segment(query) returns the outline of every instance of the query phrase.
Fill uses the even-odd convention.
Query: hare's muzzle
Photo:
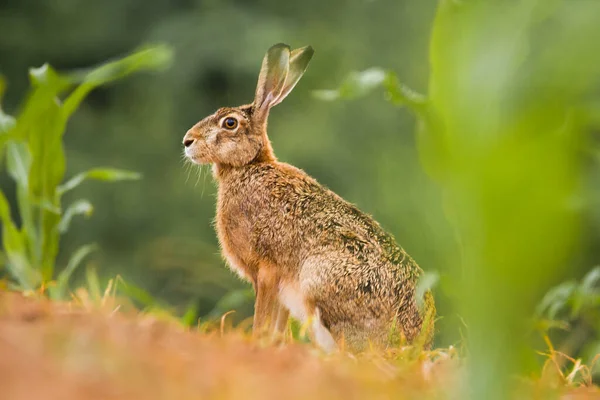
[[[188,130],[184,136],[183,141],[183,145],[187,148],[188,148],[194,143],[195,139],[194,139],[192,129]]]

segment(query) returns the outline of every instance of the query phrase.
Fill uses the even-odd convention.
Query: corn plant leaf
[[[1,163],[4,153],[3,149],[5,145],[10,138],[11,137],[10,133],[14,127],[16,122],[14,118],[9,115],[4,113],[2,107],[2,100],[6,85],[4,80],[2,76],[0,76],[0,163]]]
[[[373,67],[362,71],[355,71],[350,73],[344,80],[338,89],[326,90],[319,90],[313,91],[313,95],[320,100],[330,101],[340,99],[355,99],[366,95],[382,85],[386,76],[386,72],[382,69],[377,67]]]
[[[17,138],[27,141],[31,158],[31,162],[28,180],[28,194],[33,201],[38,204],[49,204],[56,208],[61,208],[55,194],[56,188],[64,176],[66,164],[62,141],[62,136],[65,126],[65,122],[60,114],[60,107],[56,99],[61,89],[61,84],[51,79],[45,81],[40,80],[27,101],[22,113],[18,116],[18,122],[15,129]],[[58,251],[59,234],[57,227],[61,217],[42,207],[38,223],[39,240],[35,245],[34,253],[40,261],[43,281],[49,281],[53,275],[54,264]]]
[[[66,182],[58,187],[57,192],[61,195],[70,190],[75,188],[88,179],[113,182],[116,181],[133,180],[137,180],[141,178],[141,174],[130,171],[111,168],[96,168],[91,170],[77,174]]]
[[[74,82],[66,76],[61,75],[56,71],[47,63],[46,63],[41,66],[36,68],[29,68],[29,77],[31,84],[34,88],[43,86],[50,87],[55,87],[58,93],[70,87]]]
[[[0,134],[6,133],[14,127],[15,123],[15,119],[11,116],[4,113],[1,106],[4,93],[6,88],[6,84],[4,78],[0,75]]]
[[[29,194],[29,176],[31,165],[31,155],[25,142],[9,141],[6,146],[7,162],[7,171],[17,185],[17,199],[19,211],[22,223],[22,230],[28,239],[27,246],[33,264],[38,264],[41,258],[41,244],[39,240],[39,235],[34,222],[34,206],[32,198]]]
[[[10,141],[7,146],[7,171],[14,181],[19,185],[25,188],[28,188],[28,180],[31,163],[31,155],[25,142],[18,142]]]
[[[99,86],[127,76],[135,72],[143,70],[154,70],[166,68],[170,64],[172,57],[172,52],[170,48],[164,45],[160,45],[153,47],[146,47],[126,57],[119,60],[107,63],[90,71],[79,74],[82,78],[82,84],[77,87],[69,97],[65,100],[63,110],[65,118],[68,118],[76,109],[89,92]]]
[[[67,293],[69,281],[73,274],[82,263],[90,254],[98,249],[97,244],[88,244],[80,247],[72,254],[65,268],[60,273],[57,278],[55,286],[50,289],[51,296],[55,299],[64,299]]]
[[[398,106],[406,106],[418,115],[423,115],[426,109],[427,101],[425,96],[411,89],[400,81],[394,72],[385,70],[377,67],[373,67],[359,72],[355,71],[350,73],[341,84],[339,88],[330,90],[317,90],[313,91],[313,96],[324,101],[331,101],[344,99],[347,100],[359,98],[367,95],[377,89],[383,88],[386,99],[391,103]]]
[[[77,215],[83,215],[87,217],[91,216],[93,212],[93,207],[91,203],[87,200],[82,199],[76,201],[67,207],[58,225],[58,231],[62,234],[67,232],[73,217]]]
[[[39,273],[30,264],[27,256],[26,247],[24,236],[19,230],[11,218],[9,205],[3,193],[0,191],[0,218],[2,221],[2,241],[7,260],[8,261],[6,265],[8,270],[23,290],[32,290],[38,286],[41,281]]]

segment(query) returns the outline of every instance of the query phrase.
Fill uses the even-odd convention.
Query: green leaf
[[[226,312],[239,308],[246,304],[251,304],[254,298],[254,291],[250,288],[242,288],[244,289],[234,290],[229,292],[222,297],[218,302],[213,309],[209,314],[209,317],[214,318],[221,316]]]
[[[58,231],[62,234],[67,233],[72,218],[76,215],[83,215],[87,217],[91,216],[93,212],[93,207],[91,203],[87,200],[77,200],[66,209],[58,225]]]
[[[339,88],[334,90],[317,90],[313,92],[314,96],[322,100],[329,101],[340,99],[353,99],[364,96],[382,85],[385,79],[386,73],[383,69],[375,67],[359,72],[354,71],[349,74]]]
[[[374,90],[382,87],[387,100],[393,104],[399,106],[406,106],[421,116],[424,112],[427,104],[427,100],[425,96],[416,92],[400,82],[394,72],[375,67],[359,72],[351,72],[338,89],[330,90],[317,90],[312,93],[317,98],[326,101],[332,101],[340,99],[354,99],[362,97],[370,93]]]
[[[186,311],[180,320],[183,325],[189,327],[190,327],[197,323],[198,319],[198,302],[196,301],[192,301],[187,308]]]
[[[140,50],[131,55],[116,61],[107,63],[87,73],[84,73],[83,83],[75,89],[71,95],[65,100],[63,110],[65,118],[68,118],[75,110],[90,91],[99,86],[127,76],[135,72],[143,70],[156,70],[166,68],[170,63],[173,57],[172,50],[166,44],[153,47],[147,47]]]
[[[23,142],[9,141],[6,148],[7,160],[7,172],[17,184],[17,198],[19,213],[22,223],[22,230],[27,237],[27,246],[30,256],[30,263],[35,265],[39,264],[41,257],[41,244],[39,241],[39,233],[34,221],[33,209],[34,204],[29,192],[29,177],[31,165],[31,155],[26,143]]]
[[[587,273],[583,280],[581,284],[581,288],[584,293],[589,294],[597,293],[600,289],[598,285],[600,282],[600,266],[597,266]]]
[[[150,308],[156,306],[158,302],[149,292],[144,289],[132,284],[122,281],[122,284],[120,286],[121,291],[128,297],[141,304],[146,308]]]
[[[57,93],[68,88],[73,83],[68,77],[59,75],[47,62],[41,66],[36,68],[30,68],[29,75],[30,81],[33,87],[38,87],[45,86],[55,88]]]
[[[425,96],[416,92],[400,82],[396,74],[390,71],[387,71],[383,84],[386,90],[386,98],[393,104],[399,106],[406,106],[419,115],[422,115],[427,104],[427,100]]]
[[[12,141],[8,143],[7,150],[7,171],[16,183],[24,188],[28,188],[28,182],[29,172],[31,165],[31,155],[25,142],[14,142]]]
[[[103,291],[101,288],[100,281],[97,272],[95,268],[90,267],[86,269],[86,277],[87,287],[91,298],[95,301],[100,301],[103,296]]]
[[[421,309],[424,305],[424,297],[426,292],[432,290],[437,284],[439,280],[439,274],[434,271],[427,271],[422,274],[419,279],[415,289],[415,296],[417,300],[418,305]]]
[[[548,291],[536,309],[536,315],[540,318],[544,316],[551,320],[555,320],[559,312],[564,309],[575,292],[576,288],[576,282],[572,281],[568,281],[562,283]]]
[[[88,179],[115,182],[113,181],[136,180],[141,179],[141,174],[135,172],[124,170],[109,168],[97,168],[78,174],[63,184],[59,186],[57,190],[59,195],[61,195],[68,191],[73,189]]]
[[[11,116],[4,113],[2,109],[2,100],[3,96],[6,86],[5,81],[1,75],[0,78],[0,159],[2,158],[3,152],[3,147],[7,141],[11,136],[8,134],[14,127],[16,123],[15,119]]]
[[[71,256],[66,267],[58,276],[56,286],[51,288],[50,292],[52,297],[55,299],[64,299],[67,293],[69,281],[72,275],[81,264],[85,258],[98,249],[97,244],[87,244],[77,249]]]
[[[11,217],[8,203],[3,193],[0,191],[0,218],[2,222],[2,240],[5,253],[8,260],[7,267],[8,270],[18,283],[24,290],[32,290],[40,284],[41,278],[38,271],[31,266],[27,257],[25,240],[23,234],[18,230]]]

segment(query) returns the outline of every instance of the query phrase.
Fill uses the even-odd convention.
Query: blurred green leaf
[[[59,186],[57,190],[60,195],[79,186],[81,183],[88,179],[113,182],[116,181],[133,180],[137,180],[141,178],[141,174],[135,172],[110,168],[97,168],[78,174],[63,184]]]
[[[89,244],[82,246],[72,254],[65,268],[60,272],[56,281],[56,286],[50,288],[51,297],[55,299],[65,299],[68,290],[69,280],[73,274],[82,263],[85,258],[98,249],[97,244]],[[89,274],[88,276],[88,284],[89,282]]]
[[[21,287],[25,290],[32,290],[42,281],[38,271],[31,266],[28,260],[24,237],[18,229],[11,218],[9,206],[3,193],[0,191],[0,218],[2,222],[2,241],[4,250],[8,260],[7,269]]]
[[[575,293],[577,286],[576,282],[572,281],[568,281],[560,284],[548,291],[537,307],[536,311],[536,315],[540,318],[544,316],[551,320],[555,320],[557,317],[560,311],[566,308],[573,294]]]
[[[31,163],[31,155],[27,147],[26,143],[20,142],[10,142],[7,147],[7,171],[9,174],[17,184],[24,188],[28,188],[28,180]]]
[[[144,289],[140,287],[124,281],[121,281],[121,285],[119,287],[120,291],[128,297],[141,304],[145,308],[150,308],[156,306],[159,302],[149,292]]]
[[[76,215],[83,215],[87,217],[91,216],[93,212],[93,205],[87,200],[81,199],[76,201],[66,208],[58,225],[58,231],[62,234],[67,232],[71,222],[72,218]]]
[[[90,91],[97,87],[127,76],[138,71],[163,69],[169,66],[173,57],[172,50],[166,44],[153,47],[146,47],[126,57],[116,61],[107,63],[89,72],[80,74],[83,76],[82,82],[64,102],[63,110],[65,118],[68,118],[75,110]]]
[[[216,318],[221,317],[225,313],[229,311],[238,309],[244,305],[253,302],[254,298],[254,291],[250,288],[243,288],[245,289],[234,290],[230,291],[219,300],[212,311],[208,315],[209,318]]]
[[[400,82],[397,76],[394,72],[385,70],[378,68],[371,68],[360,72],[351,72],[346,78],[339,88],[334,90],[319,90],[313,91],[313,95],[320,100],[331,101],[342,99],[348,100],[362,97],[370,93],[379,88],[383,88],[386,99],[391,103],[397,106],[406,106],[418,115],[424,116],[426,110],[427,100],[425,96],[416,92]]]
[[[189,327],[194,326],[198,321],[198,305],[197,301],[194,301],[190,303],[190,304],[187,308],[184,314],[181,318],[180,320],[183,325]]]
[[[382,85],[386,76],[386,72],[380,68],[374,67],[363,71],[357,72],[351,72],[345,79],[338,89],[330,90],[317,90],[312,93],[318,99],[329,101],[340,99],[352,99],[364,96]]]
[[[10,139],[11,135],[9,133],[14,127],[16,123],[15,119],[11,116],[4,113],[2,107],[2,102],[3,96],[6,86],[4,78],[0,75],[0,163],[4,154],[3,149],[6,143]]]
[[[7,162],[7,171],[17,185],[17,200],[19,208],[19,213],[21,218],[22,230],[28,239],[28,248],[31,259],[30,263],[37,265],[41,258],[39,236],[35,225],[33,213],[33,205],[31,197],[29,193],[29,176],[31,165],[31,155],[25,142],[19,142],[9,141],[6,146]]]
[[[101,301],[104,292],[101,288],[100,281],[96,268],[88,267],[86,270],[86,287],[90,296],[93,301],[97,303]]]
[[[60,76],[47,62],[41,66],[36,68],[30,68],[29,74],[30,81],[33,87],[40,87],[42,86],[56,88],[56,94],[67,88],[72,84],[69,79],[64,76]],[[58,97],[54,100],[58,101]]]
[[[417,300],[418,306],[423,310],[424,302],[424,297],[426,292],[432,290],[436,286],[439,281],[439,274],[435,271],[425,271],[419,278],[418,282],[415,289],[415,296]]]

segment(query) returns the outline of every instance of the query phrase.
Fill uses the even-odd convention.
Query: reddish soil
[[[262,345],[234,332],[222,335],[218,332],[204,333],[184,329],[172,322],[159,320],[147,315],[91,310],[68,303],[54,303],[47,300],[26,298],[19,294],[0,292],[0,398],[13,400],[30,399],[59,400],[82,399],[281,399],[409,399],[446,398],[457,389],[461,368],[458,358],[448,351],[432,351],[409,361],[400,349],[392,357],[372,354],[357,358],[347,355],[324,356],[311,346],[303,344]],[[565,388],[560,389],[563,399],[600,399],[600,391],[595,387]],[[533,398],[543,398],[537,384],[530,383],[528,393],[539,393]]]

